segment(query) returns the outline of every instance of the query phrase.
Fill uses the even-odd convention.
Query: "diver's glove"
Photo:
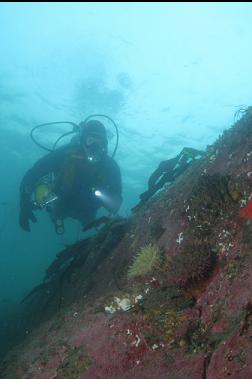
[[[29,221],[31,221],[34,223],[38,221],[33,213],[33,204],[30,199],[30,196],[27,194],[25,193],[21,195],[20,208],[19,223],[22,229],[26,231],[30,232],[30,228]]]

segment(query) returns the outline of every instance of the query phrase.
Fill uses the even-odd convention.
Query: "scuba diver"
[[[176,157],[165,161],[160,162],[158,167],[151,175],[148,181],[148,190],[141,194],[139,197],[141,200],[136,206],[132,208],[132,212],[135,212],[139,209],[159,190],[167,183],[171,183],[179,176],[196,160],[202,157],[205,153],[205,152],[190,148],[185,147]]]
[[[113,157],[108,155],[108,142],[106,129],[103,123],[95,119],[91,121],[87,119],[79,124],[80,135],[77,141],[74,137],[71,142],[54,150],[49,150],[48,154],[37,161],[32,168],[27,171],[22,180],[20,187],[20,211],[19,222],[22,229],[26,231],[30,231],[30,221],[35,222],[37,221],[33,211],[37,209],[46,209],[54,223],[56,234],[64,234],[64,219],[70,217],[78,220],[84,227],[95,219],[97,211],[101,206],[111,213],[116,213],[120,208],[122,201],[121,176],[120,169]],[[35,196],[35,201],[31,200]]]

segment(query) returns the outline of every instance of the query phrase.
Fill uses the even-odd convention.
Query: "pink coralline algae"
[[[220,344],[219,348],[213,353],[210,364],[207,371],[207,379],[214,379],[218,378],[225,379],[248,379],[252,378],[252,364],[251,360],[252,352],[252,345],[250,340],[247,336],[242,336],[240,332],[239,332]]]
[[[85,345],[89,347],[90,355],[94,363],[86,372],[82,377],[82,379],[94,379],[99,378],[108,379],[115,375],[119,378],[125,373],[141,363],[142,360],[146,353],[151,350],[146,342],[143,334],[144,326],[144,322],[140,320],[130,320],[126,317],[120,317],[105,325],[103,324],[101,332],[98,336],[99,325],[96,322],[96,328],[93,329],[93,333],[90,334],[90,328],[86,336],[82,335],[82,340]]]

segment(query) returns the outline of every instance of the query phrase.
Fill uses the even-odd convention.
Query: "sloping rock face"
[[[209,147],[206,156],[194,164],[169,187],[165,189],[129,220],[107,227],[87,247],[86,242],[73,247],[70,263],[56,275],[59,263],[53,265],[55,275],[59,278],[56,286],[51,285],[52,281],[41,287],[29,309],[38,326],[29,332],[23,343],[11,351],[2,362],[1,379],[47,379],[51,378],[62,379],[135,379],[237,379],[252,378],[252,213],[251,209],[252,189],[252,109],[248,108],[241,119],[220,138],[214,145]],[[153,245],[160,250],[159,260],[153,259],[153,265],[142,260],[142,265],[148,264],[150,268],[147,274],[145,268],[138,267],[138,276],[129,277],[129,268],[135,261],[136,253],[145,254]],[[88,265],[85,256],[87,249],[91,251]],[[45,299],[46,294],[54,290],[55,295]],[[120,239],[108,237],[120,233]],[[77,259],[73,258],[75,247]]]

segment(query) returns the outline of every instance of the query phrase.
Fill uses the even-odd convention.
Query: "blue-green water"
[[[201,149],[214,142],[221,132],[232,124],[235,111],[242,105],[251,105],[252,94],[251,71],[252,4],[246,3],[171,3],[44,3],[0,3],[0,128],[1,132],[0,149],[1,192],[0,209],[0,330],[5,329],[19,301],[33,286],[41,282],[47,267],[61,248],[83,236],[77,223],[68,219],[65,237],[56,236],[47,215],[42,212],[38,213],[39,222],[32,226],[32,233],[26,233],[18,226],[19,184],[26,170],[45,153],[30,140],[29,134],[33,125],[54,121],[68,120],[78,123],[91,113],[105,113],[114,119],[118,125],[120,134],[120,144],[115,158],[121,168],[123,183],[123,204],[120,211],[121,215],[128,216],[132,206],[137,203],[139,194],[145,189],[148,177],[160,161],[175,156],[185,145]],[[38,136],[43,143],[52,144],[65,129],[47,128]],[[111,150],[114,142],[112,129],[111,140]]]

